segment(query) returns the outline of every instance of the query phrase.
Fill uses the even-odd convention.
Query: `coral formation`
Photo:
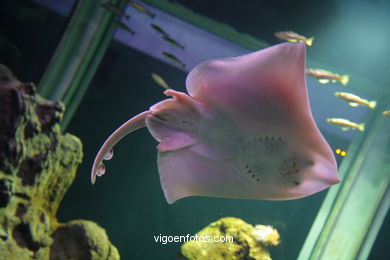
[[[266,247],[269,245],[277,245],[279,242],[279,235],[277,231],[270,226],[256,225],[255,227],[238,218],[226,217],[218,220],[210,224],[195,235],[199,238],[209,237],[213,241],[213,237],[229,237],[229,236],[233,237],[233,241],[224,242],[210,242],[188,241],[182,245],[180,259],[197,260],[213,259],[218,260],[223,260],[227,259],[232,260],[242,260],[246,259],[259,260],[272,260]]]
[[[118,251],[109,241],[104,229],[91,221],[77,220],[66,223],[59,223],[56,218],[56,213],[63,196],[74,180],[77,167],[82,159],[82,144],[78,138],[70,134],[62,134],[59,124],[65,107],[59,102],[50,102],[37,95],[33,83],[20,83],[5,66],[0,65],[0,259],[51,259],[55,260],[70,259],[119,259]]]

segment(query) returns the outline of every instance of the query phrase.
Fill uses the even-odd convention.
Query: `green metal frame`
[[[231,42],[244,47],[250,50],[256,50],[268,47],[270,45],[266,42],[255,38],[251,35],[237,32],[234,28],[226,24],[221,23],[213,20],[205,16],[203,16],[193,12],[187,8],[183,6],[178,3],[165,0],[144,0],[143,2],[147,3],[172,15],[180,19],[221,37]]]
[[[74,12],[58,47],[49,65],[38,86],[39,93],[46,98],[52,100],[61,100],[65,105],[67,109],[62,122],[63,129],[66,128],[77,108],[91,81],[109,45],[116,27],[115,19],[118,19],[117,15],[107,11],[100,6],[100,4],[108,1],[88,0],[80,0]],[[123,9],[126,4],[126,0],[110,0],[111,4]]]

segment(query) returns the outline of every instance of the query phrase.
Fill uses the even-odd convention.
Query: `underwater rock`
[[[181,254],[179,259],[184,260],[201,260],[210,259],[221,260],[225,259],[234,260],[272,260],[266,247],[269,245],[279,245],[279,234],[276,229],[272,228],[271,226],[257,225],[255,227],[238,218],[230,217],[224,217],[210,224],[195,235],[199,238],[209,237],[212,241],[215,236],[233,237],[233,242],[204,242],[188,241],[181,246]]]
[[[71,259],[119,259],[118,251],[110,242],[104,229],[91,221],[81,220],[75,220],[68,223],[59,223],[56,217],[56,213],[63,196],[74,180],[77,168],[82,159],[82,143],[78,138],[70,134],[62,134],[59,123],[62,118],[64,107],[60,102],[50,102],[37,95],[34,84],[20,82],[13,76],[11,72],[1,65],[0,70],[0,236],[0,259],[50,259],[54,260]]]

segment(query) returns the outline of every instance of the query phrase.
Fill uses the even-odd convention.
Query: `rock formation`
[[[62,134],[59,123],[65,110],[60,102],[50,102],[37,95],[34,84],[19,82],[6,67],[0,65],[0,259],[49,259],[54,260],[75,259],[119,259],[118,251],[109,241],[105,231],[92,221],[82,220],[75,220],[68,223],[59,223],[56,218],[56,213],[63,196],[74,180],[77,168],[82,159],[82,143],[78,138],[70,134]]]
[[[269,245],[275,245],[279,244],[279,234],[275,229],[270,226],[259,225],[253,226],[238,218],[226,217],[218,220],[210,224],[199,232],[188,241],[181,246],[181,255],[179,259],[188,260],[204,260],[208,259],[219,260],[272,260],[266,247]],[[216,236],[220,240],[222,238],[229,240],[223,242],[213,242]],[[204,242],[208,237],[211,242]],[[227,239],[231,237],[232,241]]]

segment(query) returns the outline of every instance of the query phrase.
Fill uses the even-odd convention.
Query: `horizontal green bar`
[[[250,50],[258,50],[270,46],[270,44],[263,40],[258,39],[248,34],[238,32],[234,28],[229,25],[215,21],[205,16],[196,13],[176,2],[165,0],[144,0],[144,2],[162,10],[178,18],[227,40]],[[348,84],[348,88],[359,93],[370,97],[373,99],[380,99],[383,95],[383,85],[378,84],[360,76],[359,74],[355,74],[344,71],[340,71],[340,69],[328,64],[324,64],[309,58],[307,58],[307,67],[325,69],[336,72],[340,74],[349,74],[350,78],[350,83]]]

